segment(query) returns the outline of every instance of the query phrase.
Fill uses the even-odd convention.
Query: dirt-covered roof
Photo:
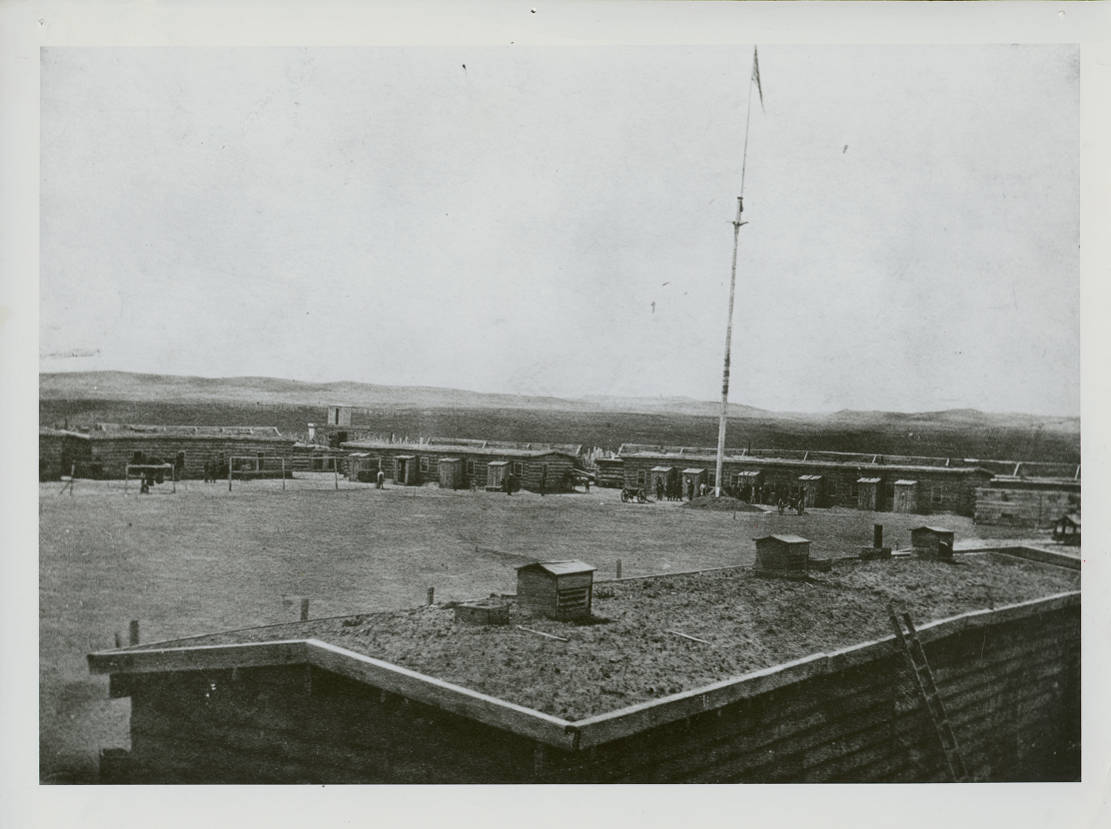
[[[535,458],[552,455],[561,455],[573,458],[577,455],[576,446],[554,446],[546,444],[512,444],[458,440],[447,442],[451,439],[434,439],[426,442],[394,441],[375,439],[361,439],[343,442],[341,446],[346,449],[413,452],[427,454],[446,454],[465,456],[475,455],[496,457]]]
[[[994,552],[959,555],[953,564],[908,557],[874,561],[836,561],[831,570],[797,581],[761,577],[744,568],[594,583],[593,618],[587,622],[557,621],[512,607],[509,625],[483,626],[457,621],[451,606],[432,606],[270,626],[143,646],[134,650],[307,639],[318,640],[557,717],[579,719],[713,683],[814,654],[882,638],[889,633],[888,600],[902,601],[918,624],[979,610],[1079,590],[1079,572]]]

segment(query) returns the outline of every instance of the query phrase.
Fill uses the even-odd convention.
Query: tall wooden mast
[[[736,216],[732,223],[734,239],[732,261],[723,371],[721,404],[715,469],[714,488],[715,496],[720,497],[722,493],[722,480],[730,374],[732,332],[734,311],[737,262],[740,229],[746,222],[742,220],[743,208],[744,183],[747,164],[747,155],[753,84],[757,88],[763,108],[763,101],[757,51],[754,46],[752,72],[748,89],[744,143],[740,191]]]

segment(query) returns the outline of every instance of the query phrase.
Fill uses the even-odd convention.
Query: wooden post
[[[114,633],[114,642],[117,649],[122,647],[122,637],[118,631]]]
[[[622,576],[622,560],[618,559],[616,563],[616,578],[621,580]]]
[[[307,597],[301,599],[300,606],[300,621],[306,621],[309,619],[309,609],[310,601]]]
[[[873,541],[873,548],[880,549],[883,545],[883,524],[874,524]]]
[[[434,587],[427,587],[427,605],[431,606],[434,602]]]
[[[228,460],[228,491],[231,492],[232,490],[232,473],[233,459],[229,457]]]
[[[171,467],[172,493],[176,493],[176,465]]]
[[[76,464],[72,462],[71,467],[71,473],[69,487],[69,491],[71,496],[75,495],[74,494],[75,476]]]
[[[133,646],[140,644],[139,621],[137,620],[131,620],[129,624],[129,645]]]
[[[333,458],[333,462],[334,480],[335,488],[338,492],[338,458]]]
[[[281,467],[282,487],[283,492],[286,488],[285,477],[286,479],[285,462],[284,456],[281,460]]]

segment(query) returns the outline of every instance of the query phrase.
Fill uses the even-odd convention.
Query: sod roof
[[[890,633],[886,604],[893,599],[903,602],[917,624],[978,610],[1079,590],[1079,572],[995,552],[960,554],[954,564],[904,557],[878,561],[837,561],[830,571],[799,581],[759,577],[745,567],[594,584],[593,618],[587,622],[556,621],[513,607],[508,626],[479,626],[456,620],[451,606],[433,606],[269,626],[142,646],[133,650],[302,639],[316,639],[529,708],[573,720],[678,693],[807,656],[882,638]]]

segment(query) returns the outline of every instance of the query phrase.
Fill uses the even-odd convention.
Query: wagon
[[[621,496],[622,502],[628,502],[647,503],[648,500],[643,489],[638,487],[626,487],[622,489]]]

